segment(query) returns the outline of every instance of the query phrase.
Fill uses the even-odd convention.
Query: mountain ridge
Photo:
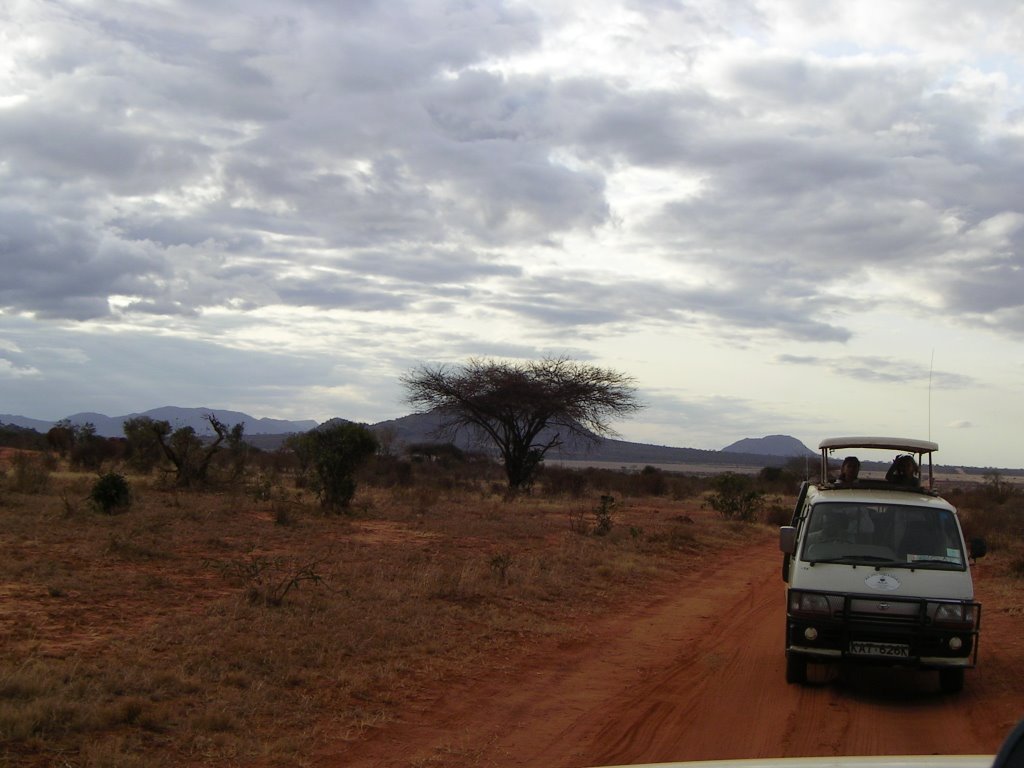
[[[552,461],[579,462],[633,466],[686,464],[713,465],[723,470],[733,467],[759,468],[767,466],[783,466],[796,459],[816,458],[817,454],[795,438],[785,435],[770,435],[760,438],[744,438],[718,450],[667,446],[604,438],[592,441],[576,439],[548,453],[547,458]],[[172,427],[191,426],[200,435],[213,434],[205,415],[212,413],[227,425],[244,422],[246,441],[263,450],[274,450],[281,446],[288,435],[307,431],[321,425],[318,421],[256,418],[246,413],[229,409],[194,408],[164,406],[143,412],[114,417],[92,412],[82,412],[64,417],[74,424],[92,423],[100,436],[121,438],[125,419],[142,416],[168,421]],[[398,444],[441,442],[435,433],[443,421],[438,413],[415,413],[367,425],[382,438]],[[56,422],[9,414],[0,414],[0,425],[7,424],[45,434]],[[493,447],[464,431],[451,440],[457,447],[472,451],[493,452]],[[328,422],[349,420],[337,417]]]
[[[31,428],[44,433],[60,421],[66,420],[75,425],[90,423],[95,427],[98,435],[105,437],[123,437],[123,425],[126,420],[139,417],[147,417],[157,420],[167,420],[173,429],[189,425],[199,434],[212,434],[212,430],[206,418],[207,414],[214,414],[221,421],[229,426],[241,422],[245,424],[247,433],[269,435],[289,434],[307,431],[319,425],[315,420],[302,420],[294,421],[266,418],[256,418],[240,411],[202,407],[191,408],[176,406],[163,406],[149,410],[111,417],[97,412],[77,412],[54,422],[9,414],[0,414],[0,423],[13,424],[17,426]]]
[[[280,446],[288,435],[307,431],[321,425],[314,420],[288,420],[257,418],[240,411],[199,407],[164,406],[141,412],[112,417],[96,412],[79,412],[62,418],[75,425],[91,423],[100,437],[123,437],[123,424],[127,419],[141,417],[168,421],[173,429],[188,425],[201,435],[213,434],[206,417],[210,412],[227,425],[244,422],[247,441],[264,450],[273,450]],[[550,460],[610,462],[625,464],[694,463],[764,466],[766,462],[780,464],[792,454],[783,457],[735,449],[725,456],[722,451],[648,444],[594,436],[593,441],[582,438],[571,439],[548,454]],[[436,434],[443,421],[441,414],[432,412],[412,414],[367,425],[373,431],[401,444],[440,442]],[[42,420],[8,414],[0,414],[0,422],[33,429],[43,434],[58,422]],[[464,429],[450,440],[459,448],[470,451],[492,452],[492,447]],[[323,423],[344,422],[348,420],[337,417]],[[787,438],[798,444],[795,438]]]

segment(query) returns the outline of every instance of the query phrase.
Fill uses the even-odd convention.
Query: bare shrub
[[[582,535],[588,535],[590,528],[587,518],[587,511],[581,507],[577,507],[569,510],[568,516],[569,520],[569,528],[574,533]]]
[[[667,492],[669,485],[666,473],[653,466],[648,465],[643,468],[637,477],[637,488],[639,495],[652,496],[663,496]]]
[[[247,598],[250,603],[279,607],[289,593],[305,582],[320,585],[325,581],[318,570],[322,562],[318,560],[303,562],[279,556],[269,556],[251,552],[246,559],[214,563],[212,567],[226,577],[241,582],[245,589]]]
[[[113,555],[128,560],[155,560],[169,557],[168,553],[159,547],[139,540],[134,531],[126,534],[114,533],[110,535],[106,549],[107,554]]]
[[[292,512],[291,505],[285,500],[277,500],[272,503],[273,516],[275,524],[281,526],[289,526],[295,524],[295,518]]]
[[[539,475],[541,492],[547,497],[567,497],[577,499],[583,497],[588,487],[588,483],[586,475],[578,470],[561,467],[544,465]]]
[[[643,537],[642,544],[645,551],[654,552],[667,550],[676,552],[695,551],[700,548],[701,532],[688,516],[677,516],[669,527],[648,533]]]
[[[704,490],[704,483],[698,478],[690,476],[681,476],[677,475],[672,477],[669,483],[668,495],[674,500],[679,501],[696,497]]]
[[[513,562],[513,557],[511,553],[507,551],[503,551],[494,555],[490,558],[489,563],[492,572],[503,586],[509,584],[509,570]]]
[[[1024,501],[1018,495],[1001,504],[993,502],[986,503],[982,500],[980,506],[963,507],[961,511],[965,536],[968,539],[979,537],[985,539],[990,551],[996,551],[1010,547],[1024,538]]]
[[[22,452],[16,452],[12,458],[11,489],[17,492],[29,494],[40,494],[48,488],[52,472],[43,456],[34,453]]]

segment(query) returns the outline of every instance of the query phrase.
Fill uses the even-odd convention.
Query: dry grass
[[[635,599],[658,577],[727,546],[772,535],[768,529],[726,523],[701,510],[700,499],[631,498],[616,505],[613,529],[604,536],[572,532],[570,520],[592,521],[600,494],[564,500],[531,497],[506,503],[485,483],[452,487],[362,488],[350,517],[323,516],[310,500],[290,488],[184,493],[148,478],[130,477],[135,505],[119,516],[96,514],[85,500],[95,476],[55,471],[42,483],[16,486],[8,476],[0,508],[0,763],[16,766],[300,765],[325,739],[355,739],[393,718],[400,707],[428,686],[494,667],[514,649],[570,635],[594,612]]]
[[[551,474],[562,494],[504,501],[493,477],[396,484],[389,489],[361,485],[350,516],[326,516],[288,480],[257,477],[246,487],[186,493],[164,486],[155,478],[129,477],[135,502],[129,512],[114,516],[96,513],[87,500],[95,476],[71,472],[32,459],[0,473],[0,765],[63,766],[302,765],[327,741],[358,739],[391,720],[427,690],[514,664],[515,654],[549,642],[571,642],[595,615],[644,598],[659,579],[695,566],[726,548],[775,537],[774,527],[727,522],[703,507],[696,479],[635,477],[617,488],[612,475],[598,475],[601,485],[582,483],[568,473]],[[1020,522],[1016,496],[998,506],[979,503],[966,511],[966,520],[980,531],[1005,534],[986,563],[996,594],[1019,590],[1024,551],[1007,524]],[[615,494],[612,529],[598,536],[601,496]],[[661,496],[644,495],[656,480]],[[780,499],[779,510],[791,509],[792,499]]]

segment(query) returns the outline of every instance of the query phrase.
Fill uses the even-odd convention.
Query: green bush
[[[366,427],[355,423],[345,422],[323,426],[305,433],[292,441],[297,453],[302,452],[312,475],[310,485],[315,491],[322,506],[326,509],[336,511],[347,508],[355,493],[356,485],[355,473],[377,450],[378,445],[374,434]]]
[[[743,475],[728,472],[717,476],[711,481],[712,491],[703,503],[718,512],[724,519],[750,522],[756,520],[764,505],[764,496],[756,489],[752,478]]]
[[[110,514],[127,510],[131,505],[131,492],[129,484],[125,477],[115,472],[110,472],[98,478],[93,485],[89,497],[97,509],[103,513]]]
[[[610,495],[601,495],[599,505],[594,512],[595,520],[594,535],[603,536],[609,533],[613,526],[612,514],[617,504],[616,499]]]

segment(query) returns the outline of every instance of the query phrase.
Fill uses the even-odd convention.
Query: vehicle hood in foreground
[[[903,756],[819,757],[748,759],[655,763],[624,766],[607,766],[603,768],[930,768],[990,768],[994,761],[994,755],[966,755],[944,756],[932,755],[928,756]]]

